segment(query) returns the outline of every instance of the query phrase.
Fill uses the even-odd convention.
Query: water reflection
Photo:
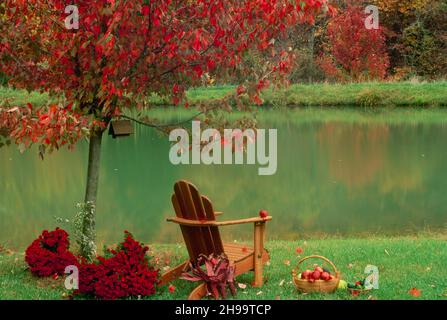
[[[193,165],[189,166],[172,166],[168,160],[169,142],[149,129],[140,128],[133,137],[120,140],[105,139],[103,152],[97,226],[100,243],[110,243],[119,241],[125,229],[132,231],[138,238],[147,241],[167,242],[180,240],[180,234],[176,226],[167,224],[164,219],[173,213],[170,202],[173,184],[178,178],[190,179],[212,199],[217,209],[225,211],[223,218],[232,219],[257,215],[258,209],[267,209],[274,217],[268,228],[269,238],[291,239],[308,234],[325,233],[355,234],[364,232],[403,233],[429,227],[435,229],[445,227],[447,214],[447,198],[445,192],[447,185],[447,150],[446,146],[447,128],[441,125],[429,124],[390,125],[373,123],[361,125],[335,122],[298,124],[285,121],[278,127],[278,172],[272,176],[257,176],[257,166],[236,165],[218,166]],[[86,170],[87,144],[81,143],[74,152],[62,151],[49,156],[42,162],[33,150],[21,156],[14,148],[0,149],[1,178],[0,183],[0,242],[15,246],[27,245],[42,229],[56,227],[55,217],[71,218],[75,212],[75,203],[82,200]],[[251,226],[225,229],[224,237],[251,238]]]

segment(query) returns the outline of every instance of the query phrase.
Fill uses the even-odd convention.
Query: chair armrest
[[[256,223],[269,221],[273,218],[270,215],[265,218],[260,217],[241,219],[237,220],[221,221],[210,220],[210,221],[205,220],[201,221],[185,219],[176,217],[168,218],[167,221],[175,223],[186,226],[195,226],[199,227],[208,226],[216,226],[214,227],[233,225],[251,223]]]

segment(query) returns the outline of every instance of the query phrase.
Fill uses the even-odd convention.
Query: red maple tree
[[[38,109],[30,104],[23,106],[2,106],[0,112],[0,130],[24,149],[39,143],[41,152],[57,149],[65,145],[72,146],[83,136],[89,136],[89,157],[85,203],[94,205],[96,201],[102,136],[110,121],[123,117],[127,109],[143,107],[146,97],[153,93],[170,97],[175,105],[187,106],[185,92],[188,88],[199,85],[204,74],[217,78],[223,69],[228,73],[242,67],[242,56],[251,50],[264,51],[270,70],[255,83],[239,86],[233,98],[246,92],[253,102],[260,102],[258,94],[268,78],[276,78],[289,71],[289,52],[285,50],[273,50],[273,40],[284,36],[289,26],[301,23],[312,23],[315,15],[332,9],[325,0],[145,0],[124,1],[114,0],[79,0],[75,1],[47,0],[4,0],[4,6],[0,8],[0,34],[0,71],[9,76],[9,84],[17,88],[47,92],[61,102]],[[80,250],[86,258],[94,255],[94,210],[84,218],[83,232],[89,241]],[[75,4],[79,14],[79,29],[70,30],[65,27],[65,6]],[[204,106],[204,112],[212,108],[228,108],[223,100],[219,106]]]
[[[383,79],[386,75],[389,64],[389,58],[386,48],[384,31],[382,27],[375,29],[366,29],[365,22],[368,16],[364,12],[364,7],[352,5],[349,6],[332,19],[327,26],[327,34],[328,42],[326,46],[325,54],[321,57],[319,63],[324,72],[330,77],[340,81],[363,81],[375,79]]]

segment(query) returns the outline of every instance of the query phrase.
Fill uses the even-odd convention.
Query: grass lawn
[[[266,284],[260,289],[251,287],[252,274],[240,276],[237,280],[247,285],[246,290],[238,289],[237,299],[430,299],[447,299],[447,235],[423,235],[413,237],[383,238],[378,237],[353,239],[333,238],[292,242],[280,241],[268,241],[266,246],[271,255],[271,262],[265,269]],[[304,250],[300,257],[317,253],[326,256],[335,262],[342,274],[342,279],[352,282],[364,276],[363,271],[367,264],[378,266],[380,274],[379,283],[380,288],[369,295],[352,296],[346,291],[338,291],[333,294],[299,294],[292,283],[290,273],[300,258],[296,251],[297,246]],[[23,253],[17,253],[3,249],[0,254],[0,299],[63,299],[66,294],[63,284],[63,279],[39,279],[32,276],[26,269]],[[152,253],[173,266],[187,257],[183,245],[151,245]],[[165,286],[151,299],[185,299],[194,285],[183,280],[177,280],[172,283],[176,288],[174,293],[170,293]],[[421,290],[421,297],[415,298],[407,292],[414,287]]]
[[[295,84],[286,89],[278,90],[265,90],[262,95],[265,106],[312,107],[335,107],[340,106],[381,107],[447,107],[447,82],[443,81],[430,83],[413,83],[409,82],[391,83],[382,83],[378,82],[345,84]],[[43,105],[52,100],[47,95],[34,92],[30,94],[23,90],[14,90],[0,87],[0,101],[7,99],[12,104],[24,104],[28,102],[38,106]],[[201,102],[211,99],[223,98],[228,93],[234,92],[234,86],[226,85],[220,86],[191,89],[186,93],[191,106],[197,105]],[[172,104],[170,100],[153,94],[148,99],[155,106],[164,106]]]

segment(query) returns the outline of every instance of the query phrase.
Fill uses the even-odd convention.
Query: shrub
[[[367,89],[361,91],[358,95],[356,99],[357,100],[357,104],[365,108],[370,108],[379,106],[382,102],[383,101],[383,97],[375,90]]]
[[[357,6],[349,6],[348,8],[329,22],[327,29],[328,42],[326,46],[324,55],[320,57],[318,63],[327,76],[336,80],[343,81],[354,81],[358,82],[376,79],[384,79],[386,75],[389,64],[389,57],[386,51],[386,47],[384,31],[382,28],[369,30],[365,28],[364,24],[366,17],[363,11],[363,7]]]
[[[155,294],[158,275],[158,271],[149,265],[149,260],[147,255],[148,247],[144,246],[134,239],[130,233],[126,231],[124,241],[120,244],[116,250],[107,250],[108,257],[98,257],[96,263],[88,263],[84,262],[80,265],[79,274],[79,289],[74,293],[77,295],[85,295],[101,299],[111,300],[128,297],[149,296]]]
[[[67,232],[58,228],[53,231],[49,232],[46,230],[35,240],[31,244],[26,250],[25,255],[25,259],[30,268],[31,272],[36,276],[43,277],[54,275],[54,274],[63,275],[67,265],[78,265],[77,259],[69,250],[69,241]]]

